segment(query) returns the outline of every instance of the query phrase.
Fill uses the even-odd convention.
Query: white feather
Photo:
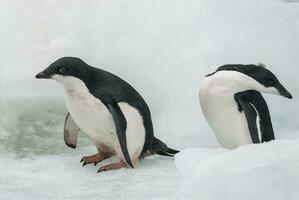
[[[262,136],[260,124],[260,116],[258,111],[254,105],[252,103],[251,105],[255,110],[257,115],[256,120],[257,128],[258,132],[258,136],[261,143],[262,140]]]

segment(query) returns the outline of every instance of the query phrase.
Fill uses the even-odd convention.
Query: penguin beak
[[[289,99],[292,99],[293,98],[289,91],[287,91],[287,90],[282,84],[278,84],[275,88],[276,88],[280,95]]]
[[[37,79],[49,79],[50,77],[50,76],[43,72],[41,72],[39,73],[35,76]]]

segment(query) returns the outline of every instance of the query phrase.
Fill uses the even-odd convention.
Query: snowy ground
[[[203,139],[186,135],[180,138],[176,137],[177,143],[176,148],[183,149],[187,146],[201,148],[190,148],[183,151],[174,158],[155,156],[144,159],[136,170],[125,169],[97,174],[100,165],[96,166],[90,165],[83,168],[79,162],[81,156],[95,153],[95,149],[84,135],[80,135],[78,147],[75,151],[67,147],[64,143],[62,136],[63,123],[66,112],[62,98],[23,97],[18,100],[10,98],[5,98],[0,103],[2,109],[0,114],[7,117],[1,118],[0,158],[1,162],[0,167],[0,195],[1,199],[100,199],[196,199],[203,198],[208,200],[225,199],[264,199],[278,200],[283,199],[292,200],[299,195],[297,188],[299,184],[299,160],[298,156],[299,150],[299,141],[282,139],[287,136],[277,135],[280,140],[266,144],[245,146],[233,151],[226,150],[218,146],[213,137],[207,137]],[[288,134],[296,138],[297,133]],[[113,162],[113,159],[102,163]]]
[[[97,174],[98,166],[85,166],[83,169],[78,161],[82,158],[78,155],[61,154],[59,155],[47,155],[17,160],[9,158],[1,158],[2,165],[0,167],[1,172],[6,172],[0,174],[1,181],[0,185],[1,199],[30,199],[34,200],[43,199],[122,199],[173,199],[179,186],[178,172],[173,163],[173,159],[166,158],[155,157],[142,161],[141,166],[135,170],[126,170],[124,169],[116,171]]]
[[[83,155],[89,155],[97,152],[85,136],[81,133],[77,150],[69,149],[64,143],[62,136],[63,120],[66,113],[62,99],[58,98],[21,98],[21,102],[10,98],[0,102],[2,110],[0,111],[2,116],[6,112],[6,118],[1,120],[0,157],[1,164],[0,165],[0,199],[81,199],[85,198],[90,199],[143,199],[145,195],[149,199],[172,199],[179,185],[178,172],[174,164],[174,158],[154,156],[146,159],[141,162],[139,168],[132,170],[124,169],[112,172],[96,173],[100,166],[88,165],[83,168],[79,161]],[[113,159],[103,163],[112,162],[116,160]]]
[[[85,1],[51,0],[37,1],[1,0],[0,5],[0,58],[0,189],[0,199],[31,199],[141,199],[150,200],[154,199],[253,200],[296,200],[299,195],[298,167],[299,131],[298,115],[299,107],[298,67],[299,63],[299,4],[297,0],[162,0],[93,0]],[[127,169],[99,174],[96,173],[100,166],[86,166],[82,168],[79,162],[81,156],[95,153],[95,149],[84,135],[80,135],[78,147],[75,151],[65,145],[62,136],[63,121],[67,113],[62,97],[63,92],[61,87],[52,81],[35,80],[34,75],[43,69],[56,59],[67,55],[82,57],[89,64],[106,69],[129,81],[144,97],[151,108],[156,136],[172,147],[183,151],[174,158],[168,158],[156,156],[143,160],[138,168],[134,170]],[[277,96],[265,95],[270,108],[277,141],[266,144],[245,146],[233,151],[229,151],[219,147],[201,112],[198,100],[198,90],[202,77],[214,70],[220,65],[228,63],[265,63],[277,76],[294,97],[291,101]]]
[[[249,199],[278,200],[284,199],[293,200],[298,199],[299,175],[298,169],[299,167],[299,141],[281,140],[264,144],[243,146],[233,151],[222,149],[208,149],[204,148],[192,149],[187,149],[176,156],[176,164],[182,173],[183,180],[183,184],[179,187],[178,198],[215,200],[220,199],[227,200],[234,199],[251,200]]]

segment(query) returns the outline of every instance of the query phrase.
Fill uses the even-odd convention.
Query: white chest
[[[71,89],[65,88],[65,97],[66,105],[68,109],[74,120],[83,132],[84,132],[92,139],[94,143],[99,144],[103,144],[111,148],[118,145],[118,139],[115,133],[115,127],[113,119],[111,114],[107,108],[100,100],[96,98],[83,88],[78,87],[74,87]]]
[[[228,85],[219,82],[219,84],[215,83],[215,80],[212,80],[211,77],[207,77],[204,81],[200,90],[200,103],[203,113],[214,133],[217,139],[222,146],[232,149],[244,144],[252,143],[247,121],[244,112],[239,112],[237,103],[234,98],[234,90],[231,90],[232,85],[228,84]]]
[[[119,140],[117,135],[114,121],[111,113],[101,100],[94,97],[89,91],[84,83],[79,79],[72,77],[54,77],[55,80],[62,82],[65,88],[65,99],[67,107],[78,127],[90,137],[97,147],[103,145],[114,151],[121,160],[123,155],[120,147]],[[145,131],[142,117],[137,109],[124,102],[119,102],[118,105],[123,113],[127,124],[126,135],[127,147],[132,160],[138,160],[139,156],[142,151],[145,140]]]

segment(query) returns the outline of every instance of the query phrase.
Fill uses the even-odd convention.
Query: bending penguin
[[[64,134],[64,138],[67,145],[72,148],[76,148],[78,135],[80,130],[87,134],[98,150],[98,153],[92,156],[84,156],[81,161],[84,165],[92,163],[96,164],[115,155],[119,160],[119,162],[100,167],[98,172],[121,168],[130,166],[134,169],[140,159],[148,155],[155,154],[170,156],[174,156],[178,151],[169,148],[161,141],[154,137],[153,129],[150,111],[146,103],[138,92],[124,80],[106,71],[96,68],[90,66],[78,58],[72,57],[64,57],[57,60],[42,72],[35,76],[39,79],[53,79],[64,85],[66,106],[69,112],[65,121]]]
[[[265,142],[276,139],[275,138],[268,107],[265,100],[260,92],[270,93],[280,95],[290,99],[293,97],[279,81],[275,75],[263,66],[251,65],[225,65],[218,68],[214,73],[207,75],[204,79],[200,89],[199,97],[202,110],[205,117],[212,129],[219,143],[226,148],[233,149],[245,144]]]

